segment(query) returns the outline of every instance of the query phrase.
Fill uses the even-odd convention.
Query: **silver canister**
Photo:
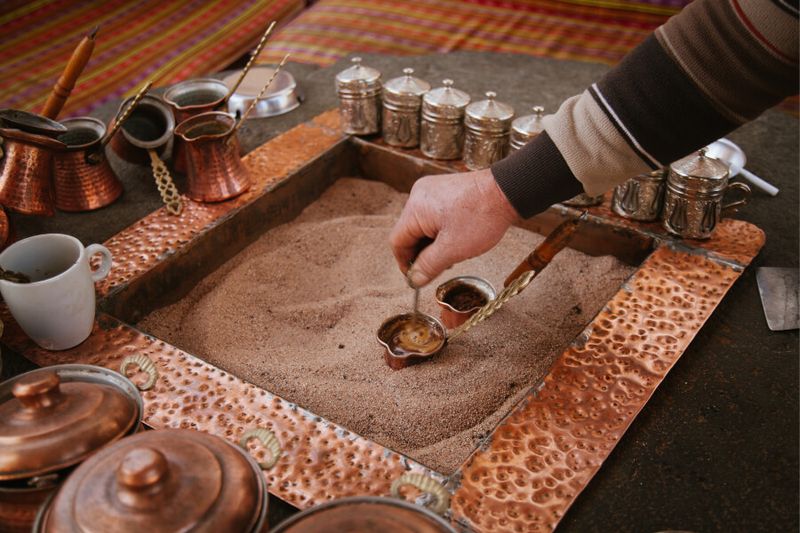
[[[384,84],[383,93],[382,128],[384,141],[389,145],[410,148],[418,146],[420,141],[420,111],[424,94],[430,90],[430,84],[419,78],[412,76],[414,71],[410,68],[404,68],[403,76],[391,79]]]
[[[749,187],[742,183],[729,183],[729,167],[722,162],[705,154],[705,148],[696,153],[692,154],[671,164],[667,178],[665,198],[662,219],[665,229],[681,238],[702,239],[709,238],[721,217],[747,203],[750,193]],[[732,189],[738,189],[743,194],[742,199],[723,205],[723,198],[726,192]]]
[[[473,170],[483,169],[504,158],[508,153],[511,124],[514,116],[514,109],[509,105],[495,100],[496,93],[490,91],[486,93],[487,99],[472,103],[465,110],[465,126],[466,130],[463,159],[467,167]]]
[[[343,131],[348,134],[363,135],[378,133],[380,129],[380,103],[381,89],[380,72],[373,68],[361,65],[361,57],[355,57],[351,60],[353,65],[336,75],[336,86],[339,100]]]
[[[666,177],[666,169],[659,169],[652,172],[638,175],[615,187],[612,200],[612,208],[615,213],[625,218],[640,221],[653,221],[658,219],[662,209]]]
[[[533,114],[520,117],[513,120],[511,128],[509,151],[513,152],[519,149],[539,135],[544,131],[544,126],[542,122],[544,110],[543,106],[533,106]]]
[[[469,95],[463,91],[453,88],[453,80],[445,79],[442,87],[434,89],[426,93],[423,98],[420,140],[420,146],[422,153],[433,159],[448,160],[457,159],[461,157],[464,141],[464,126],[463,121],[465,109],[470,101]]]

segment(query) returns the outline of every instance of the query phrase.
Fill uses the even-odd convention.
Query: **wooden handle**
[[[90,34],[83,38],[73,53],[62,74],[54,86],[41,113],[47,118],[56,119],[71,93],[77,80],[80,76],[91,56],[94,48],[96,34],[99,28],[96,27]]]

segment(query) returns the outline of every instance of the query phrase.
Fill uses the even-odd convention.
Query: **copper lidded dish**
[[[140,428],[143,411],[142,399],[135,385],[121,374],[104,368],[89,365],[67,364],[33,370],[0,384],[0,524],[11,531],[29,531],[38,509],[42,503],[63,481],[73,468],[104,446],[136,432]]]
[[[191,531],[256,533],[266,530],[267,496],[266,483],[260,467],[247,452],[220,437],[189,429],[166,429],[145,432],[126,438],[98,452],[76,469],[37,516],[34,532],[114,531],[118,533]]]
[[[436,318],[420,312],[396,315],[384,321],[378,330],[377,336],[379,343],[385,347],[385,360],[391,368],[397,370],[432,357],[442,349],[446,342],[446,330],[443,324]]]

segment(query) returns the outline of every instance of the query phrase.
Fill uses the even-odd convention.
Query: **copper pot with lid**
[[[308,509],[291,517],[272,529],[270,533],[324,533],[338,531],[369,533],[401,532],[410,533],[455,533],[455,529],[442,517],[449,507],[449,492],[436,481],[422,473],[406,473],[394,481],[391,488],[392,497],[365,496],[351,497],[334,500]],[[402,487],[408,485],[413,486],[423,493],[422,501],[431,502],[425,507],[403,500],[400,492]]]
[[[260,438],[271,452],[273,465],[281,452],[273,433],[260,429],[246,433],[239,448],[220,437],[190,429],[166,429],[144,432],[126,438],[98,452],[77,468],[38,515],[34,532],[86,532],[90,531],[141,532],[205,531],[210,532],[258,532],[266,529],[267,493],[265,480],[260,467],[243,448],[249,438]]]
[[[38,509],[47,496],[52,493],[74,467],[100,448],[135,432],[140,428],[143,411],[142,399],[135,385],[123,375],[108,369],[89,365],[68,364],[42,368],[24,374],[0,384],[0,531],[29,531]]]

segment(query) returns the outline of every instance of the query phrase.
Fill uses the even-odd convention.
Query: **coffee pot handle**
[[[85,248],[88,256],[91,257],[96,254],[100,254],[102,256],[100,265],[97,270],[92,272],[92,280],[95,282],[101,281],[107,277],[110,271],[112,264],[112,256],[109,250],[104,246],[97,244],[92,244]]]
[[[749,186],[740,182],[736,182],[730,184],[725,191],[726,195],[731,189],[736,189],[740,191],[742,196],[739,200],[734,201],[731,203],[723,204],[721,214],[722,216],[726,216],[731,213],[735,212],[738,208],[747,204],[752,191]]]

